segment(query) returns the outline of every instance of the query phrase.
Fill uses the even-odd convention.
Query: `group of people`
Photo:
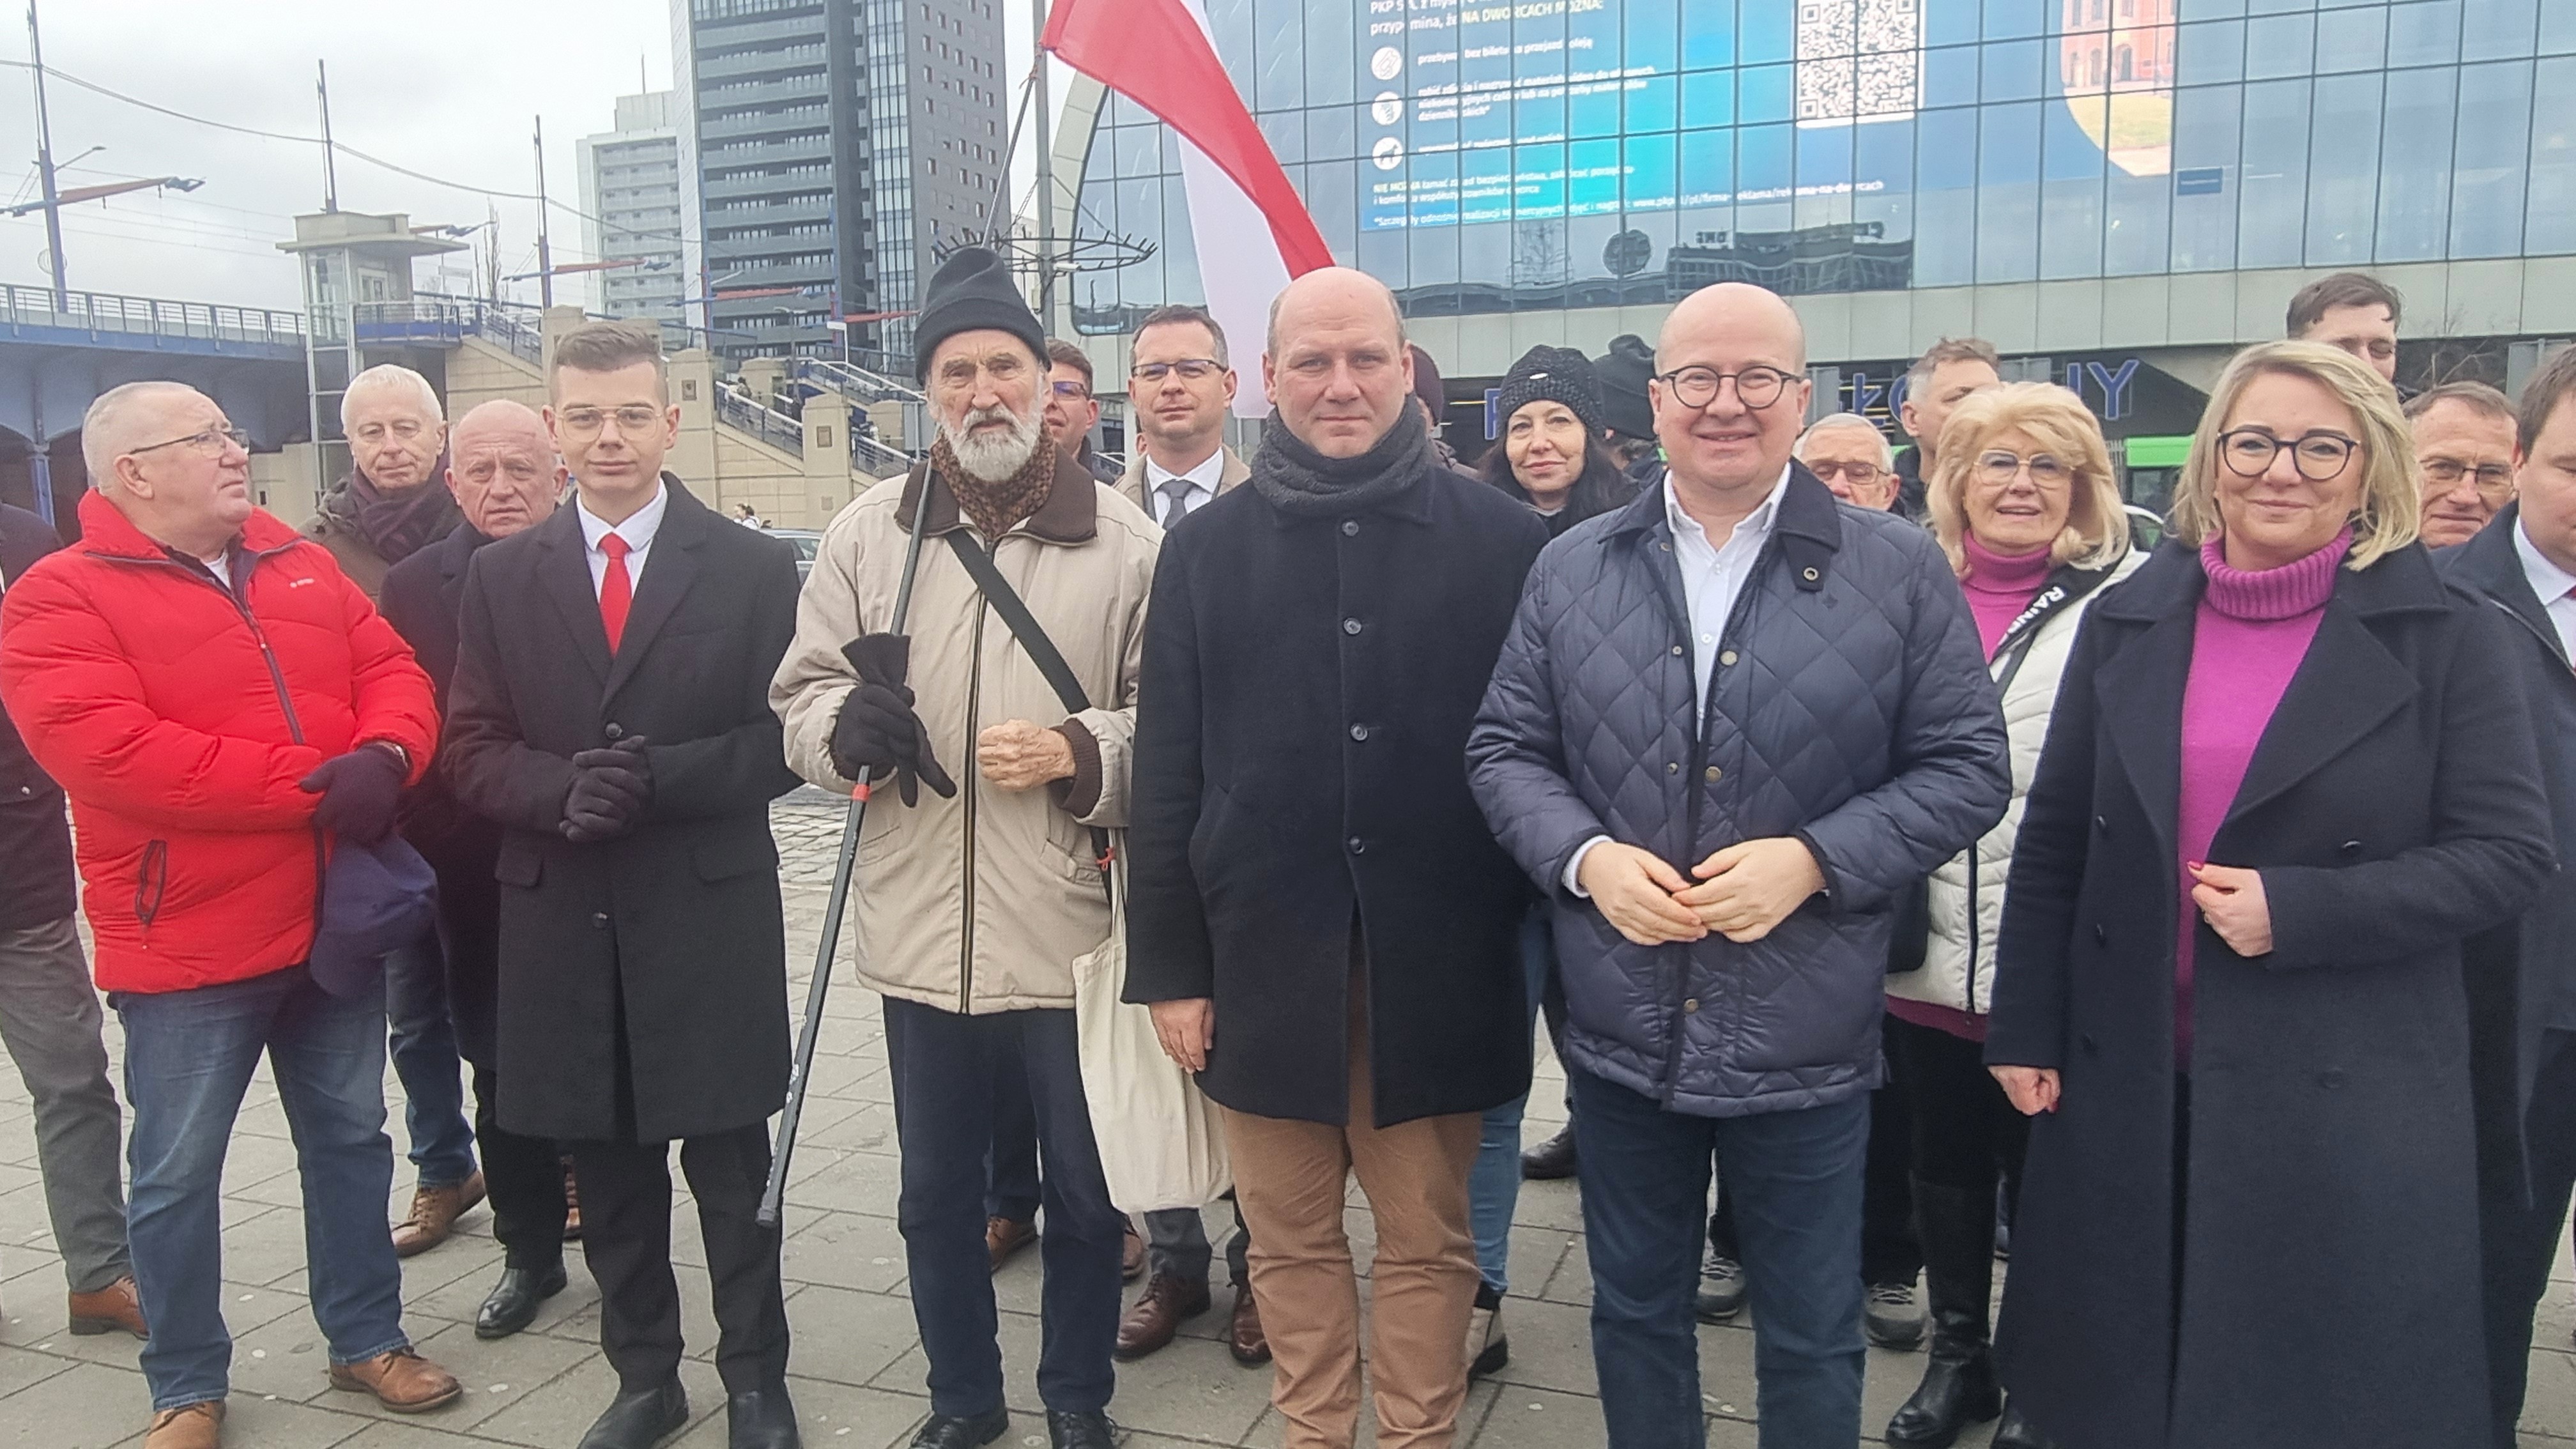
[[[524,1329],[583,1245],[618,1386],[581,1449],[648,1449],[689,1422],[670,1234],[672,1143],[700,1214],[732,1449],[797,1446],[777,1229],[758,1211],[790,1074],[783,913],[768,804],[801,781],[871,802],[854,849],[857,976],[882,998],[908,1277],[931,1397],[916,1449],[976,1449],[1009,1430],[992,1272],[1033,1243],[1045,1265],[1037,1385],[1054,1449],[1107,1449],[1116,1372],[1216,1306],[1202,1210],[1112,1198],[1115,1107],[1087,1099],[1076,965],[1122,940],[1125,996],[1220,1116],[1231,1175],[1229,1350],[1264,1365],[1290,1449],[1449,1445],[1471,1378],[1505,1365],[1509,1229],[1522,1176],[1579,1180],[1602,1412],[1618,1449],[1703,1443],[1697,1324],[1753,1309],[1760,1441],[1787,1449],[1859,1442],[1865,1343],[1930,1345],[1886,1442],[1943,1447],[1986,1420],[2015,1447],[2511,1445],[2534,1315],[2576,1180],[2576,888],[2553,870],[2576,836],[2576,349],[2554,355],[2521,389],[2394,387],[2397,297],[2366,277],[2328,278],[2218,379],[2155,551],[2139,548],[2100,427],[2071,392],[2002,378],[1991,346],[1945,339],[1908,376],[1902,456],[1869,418],[1814,412],[1798,314],[1766,290],[1723,283],[1678,302],[1655,343],[1531,350],[1500,387],[1500,434],[1470,471],[1438,439],[1442,393],[1384,285],[1338,267],[1301,276],[1274,303],[1259,365],[1271,411],[1248,459],[1224,445],[1239,380],[1222,326],[1197,307],[1157,308],[1128,339],[1132,456],[1099,456],[1091,360],[1046,336],[997,255],[965,247],[930,278],[914,328],[933,446],[832,520],[802,585],[790,545],[721,515],[662,466],[679,424],[655,334],[600,322],[556,340],[544,411],[489,401],[449,425],[428,382],[396,366],[361,373],[343,400],[354,471],[301,531],[252,505],[244,441],[213,400],[174,382],[129,383],[89,410],[78,543],[0,518],[0,1022],[32,1092],[74,1332],[133,1332],[154,1402],[146,1449],[219,1445],[230,1355],[218,1275],[224,1150],[253,1067],[269,1059],[300,1158],[312,1299],[334,1386],[421,1413],[462,1393],[403,1333],[399,1265],[488,1195],[506,1261],[476,1331]],[[1568,1128],[1521,1150],[1539,1021],[1568,1076]],[[411,1213],[388,1232],[387,1032],[418,1174]],[[1375,1227],[1367,1314],[1344,1220],[1354,1175]],[[122,1125],[89,972],[125,1027]],[[96,960],[73,926],[76,857]]]

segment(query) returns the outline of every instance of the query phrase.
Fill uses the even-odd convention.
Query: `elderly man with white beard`
[[[1128,822],[1130,755],[1144,618],[1160,533],[1144,512],[1062,454],[1044,431],[1045,337],[994,252],[969,246],[952,254],[930,280],[916,324],[916,358],[939,428],[928,462],[867,492],[829,525],[800,602],[797,634],[771,688],[791,767],[838,795],[881,781],[859,845],[859,979],[881,994],[901,1161],[900,1219],[933,1407],[915,1449],[973,1449],[1009,1430],[983,1209],[997,1062],[1018,1060],[1033,1097],[1042,1166],[1044,1339],[1036,1379],[1054,1449],[1108,1449],[1124,1222],[1108,1195],[1077,1065],[1072,963],[1107,939],[1112,921],[1094,841]],[[1084,707],[1069,709],[995,603],[1005,583],[1081,686]],[[914,574],[903,633],[891,632],[907,566]],[[926,545],[906,564],[914,527]]]

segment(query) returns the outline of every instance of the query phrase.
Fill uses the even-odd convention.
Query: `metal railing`
[[[852,465],[860,471],[880,478],[909,471],[915,460],[914,456],[888,444],[858,427],[861,414],[853,413],[848,431],[849,451]]]
[[[861,403],[887,401],[926,404],[926,396],[914,387],[878,372],[842,360],[823,358],[799,358],[792,374],[797,380],[811,382],[838,392]]]
[[[69,292],[58,307],[54,293],[45,287],[0,285],[0,324],[302,348],[305,329],[301,313],[79,291]]]
[[[802,456],[804,445],[803,429],[800,422],[730,390],[720,388],[716,394],[714,411],[719,421],[792,454]]]

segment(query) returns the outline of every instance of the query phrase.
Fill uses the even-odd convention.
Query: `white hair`
[[[114,466],[116,459],[138,444],[132,434],[146,403],[176,396],[196,398],[204,395],[186,384],[167,380],[146,380],[120,384],[97,397],[85,412],[82,427],[82,455],[90,486],[103,492],[115,481]]]
[[[999,483],[1011,477],[1027,464],[1045,438],[1043,406],[1042,402],[1027,415],[1017,414],[1005,406],[969,411],[953,426],[944,416],[937,419],[939,433],[946,440],[960,467],[971,477],[985,483]],[[999,438],[974,436],[971,430],[980,423],[999,420],[1010,424],[1010,430]]]
[[[1810,441],[1823,432],[1849,429],[1868,432],[1876,442],[1879,456],[1878,465],[1882,470],[1892,471],[1895,465],[1893,448],[1882,429],[1867,417],[1851,412],[1838,412],[1821,418],[1810,424],[1797,440],[1792,453],[1804,462]]]
[[[340,419],[344,432],[350,427],[351,401],[365,388],[396,387],[410,389],[428,418],[435,424],[444,425],[445,419],[441,402],[434,388],[421,373],[399,364],[386,363],[366,368],[351,379],[341,396]]]

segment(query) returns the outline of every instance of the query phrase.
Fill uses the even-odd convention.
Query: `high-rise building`
[[[988,227],[1007,165],[1000,0],[674,0],[675,55],[692,111],[687,155],[698,182],[704,255],[694,296],[711,297],[688,320],[714,328],[714,347],[730,357],[909,350],[911,308],[920,282],[943,246]],[[829,326],[836,311],[865,318],[843,334]]]
[[[634,263],[592,273],[593,309],[614,317],[678,323],[693,280],[694,176],[683,166],[682,129],[687,117],[676,90],[621,96],[615,102],[613,131],[582,138],[577,144],[584,250],[591,259]]]

